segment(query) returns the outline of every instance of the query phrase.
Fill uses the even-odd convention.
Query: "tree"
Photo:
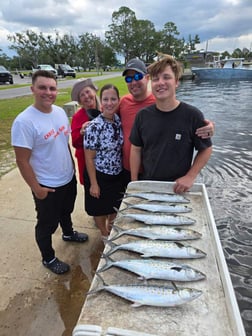
[[[134,44],[135,37],[135,33],[134,26],[135,28],[136,19],[135,12],[127,7],[121,6],[117,12],[113,12],[112,17],[112,24],[109,25],[109,30],[105,32],[105,36],[107,44],[116,52],[122,54],[124,57],[126,63],[132,53],[132,47]]]
[[[167,24],[166,22],[162,31],[161,29],[161,35],[160,46],[159,51],[165,54],[169,54],[175,56],[177,56],[178,52],[177,47],[178,49],[178,38],[175,36],[178,36],[180,34],[178,30],[177,31],[177,26],[172,22],[167,22]]]
[[[135,20],[133,28],[135,33],[134,34],[134,39],[133,43],[131,47],[131,52],[128,56],[129,58],[133,58],[137,56],[141,59],[145,61],[147,63],[152,62],[156,54],[156,50],[158,43],[157,35],[154,24],[151,21],[147,20]]]
[[[29,61],[33,67],[36,67],[38,63],[40,50],[40,43],[42,35],[42,33],[39,35],[34,32],[30,30],[25,31],[27,32],[16,33],[13,35],[8,35],[7,37],[9,41],[13,42],[13,43],[10,47],[10,49],[15,50],[19,56],[20,57]]]
[[[200,39],[198,35],[196,34],[193,39],[191,36],[191,33],[188,38],[188,41],[185,46],[185,52],[192,52],[196,50],[196,44],[199,44],[200,43]]]

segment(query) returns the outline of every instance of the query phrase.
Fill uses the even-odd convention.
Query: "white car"
[[[57,70],[50,65],[48,64],[40,64],[37,66],[38,67],[32,70],[33,73],[38,70],[44,70],[49,71],[54,73],[57,78],[58,75]]]

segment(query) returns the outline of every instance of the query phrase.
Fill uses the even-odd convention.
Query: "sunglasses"
[[[127,83],[131,83],[133,80],[138,81],[143,79],[144,75],[140,73],[137,73],[132,76],[125,76],[125,82]]]

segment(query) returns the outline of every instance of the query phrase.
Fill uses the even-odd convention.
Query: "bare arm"
[[[196,135],[197,135],[203,139],[209,138],[213,136],[214,135],[215,123],[209,120],[205,120],[205,123],[206,125],[197,129],[196,131]]]
[[[200,151],[199,151],[195,157],[195,158],[191,167],[187,173],[187,174],[179,178],[175,181],[174,190],[175,193],[182,193],[188,191],[192,186],[197,176],[200,172],[203,167],[205,166],[209,159],[211,155],[212,151],[212,147],[209,147],[205,149]]]
[[[142,148],[134,145],[131,145],[130,156],[130,162],[131,180],[133,181],[137,181],[138,179],[138,175],[140,170],[141,162],[141,154]]]
[[[97,182],[96,173],[95,163],[94,160],[96,155],[96,151],[87,149],[84,150],[85,154],[86,166],[88,173],[91,185],[90,188],[90,195],[94,197],[99,198],[100,196],[100,188]]]
[[[56,190],[49,188],[40,186],[39,182],[38,182],[32,167],[30,164],[31,150],[26,148],[20,147],[16,147],[15,145],[14,149],[16,157],[16,162],[21,174],[25,181],[27,183],[38,199],[43,199],[47,197],[48,192],[53,192]]]

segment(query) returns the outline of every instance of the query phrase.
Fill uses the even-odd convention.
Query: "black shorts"
[[[88,215],[93,216],[99,216],[111,214],[115,213],[117,211],[113,208],[119,209],[123,196],[124,190],[123,175],[122,171],[119,175],[110,175],[106,174],[96,171],[96,175],[98,184],[100,188],[100,197],[96,198],[90,195],[90,182],[87,170],[84,170],[84,178],[85,200],[85,209]]]

